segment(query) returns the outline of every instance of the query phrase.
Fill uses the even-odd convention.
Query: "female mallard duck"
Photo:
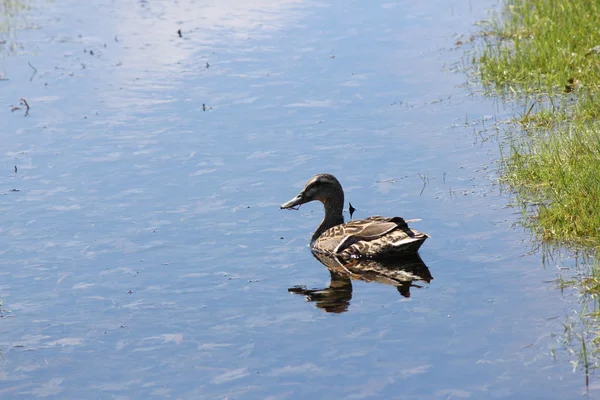
[[[323,203],[325,211],[325,217],[312,236],[310,243],[312,250],[336,255],[343,258],[374,258],[394,256],[399,254],[416,253],[419,248],[429,236],[409,228],[405,220],[400,217],[385,218],[380,216],[376,216],[344,223],[344,219],[342,214],[344,202],[344,194],[341,184],[332,174],[318,174],[311,178],[297,196],[282,205],[280,209],[290,209],[305,203],[316,200]]]

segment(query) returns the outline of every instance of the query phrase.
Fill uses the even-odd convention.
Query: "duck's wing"
[[[379,216],[375,216],[360,220],[356,220],[333,228],[323,233],[326,234],[338,227],[338,234],[341,238],[338,245],[334,248],[334,253],[339,253],[350,246],[360,241],[370,242],[384,237],[395,231],[400,230],[407,236],[412,232],[402,217],[395,217],[387,218]]]

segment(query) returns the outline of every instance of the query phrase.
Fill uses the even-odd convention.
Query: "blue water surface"
[[[573,371],[560,340],[565,315],[578,307],[576,296],[555,289],[556,269],[543,267],[539,253],[530,254],[529,234],[513,224],[521,217],[497,183],[498,142],[491,128],[513,112],[465,87],[468,77],[457,70],[468,58],[456,41],[477,31],[476,22],[489,17],[496,1],[251,1],[136,1],[54,2],[37,0],[7,7],[0,53],[1,150],[0,155],[0,298],[4,317],[0,321],[0,394],[2,398],[110,399],[176,398],[181,399],[528,399],[571,398],[585,392],[583,376]],[[287,290],[295,286],[326,288],[330,274],[310,253],[307,241],[323,215],[320,204],[307,204],[297,212],[279,210],[279,205],[297,194],[310,175],[329,171],[340,179],[359,219],[376,214],[423,219],[413,226],[431,236],[420,252],[434,279],[404,298],[392,286],[354,281],[351,301],[345,313],[328,313]]]

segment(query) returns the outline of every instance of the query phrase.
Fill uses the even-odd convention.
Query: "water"
[[[103,0],[92,6],[77,2],[34,2],[11,13],[2,53],[2,143],[0,296],[4,310],[0,325],[0,393],[3,398],[268,398],[272,399],[333,398],[407,399],[418,398],[568,398],[585,392],[582,373],[574,373],[560,340],[565,315],[578,308],[576,296],[556,290],[554,268],[543,269],[540,254],[529,255],[529,235],[511,224],[520,218],[495,183],[498,143],[477,132],[510,115],[491,100],[472,95],[462,86],[466,76],[451,70],[463,55],[455,46],[456,35],[477,31],[473,23],[486,17],[496,2],[346,2],[256,1],[246,6],[233,2],[156,1],[122,2]],[[343,313],[329,313],[287,290],[296,287],[327,289],[331,275],[311,254],[306,244],[323,213],[317,204],[304,205],[299,212],[279,211],[279,205],[295,195],[309,177],[318,172],[331,172],[340,179],[359,219],[374,214],[422,218],[414,227],[432,236],[419,252],[434,279],[410,289],[411,297],[404,297],[393,286],[353,280],[351,299]],[[27,117],[23,108],[10,112],[23,97],[31,107]]]

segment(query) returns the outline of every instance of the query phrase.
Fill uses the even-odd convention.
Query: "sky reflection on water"
[[[12,398],[147,398],[529,398],[567,397],[582,390],[582,377],[572,373],[566,355],[553,360],[551,350],[560,347],[561,317],[572,310],[577,300],[554,289],[555,271],[543,269],[538,254],[528,255],[528,235],[510,225],[518,218],[495,183],[496,141],[482,142],[477,132],[508,115],[489,100],[474,96],[461,87],[466,77],[449,70],[462,56],[454,48],[454,34],[469,33],[494,3],[471,4],[466,1],[328,4],[317,2],[186,2],[100,2],[93,6],[77,3],[35,2],[21,16],[38,28],[10,32],[23,49],[14,55],[0,50],[3,63],[0,97],[3,101],[2,202],[0,297],[6,311],[0,322],[0,395]],[[331,172],[340,179],[359,219],[375,214],[422,218],[417,228],[431,235],[420,254],[435,279],[406,298],[386,285],[353,280],[352,297],[344,314],[327,313],[287,292],[291,287],[327,288],[331,275],[311,254],[306,244],[323,213],[317,204],[303,207],[299,213],[283,213],[278,206],[317,172]],[[24,97],[32,107],[28,116],[9,108]]]

